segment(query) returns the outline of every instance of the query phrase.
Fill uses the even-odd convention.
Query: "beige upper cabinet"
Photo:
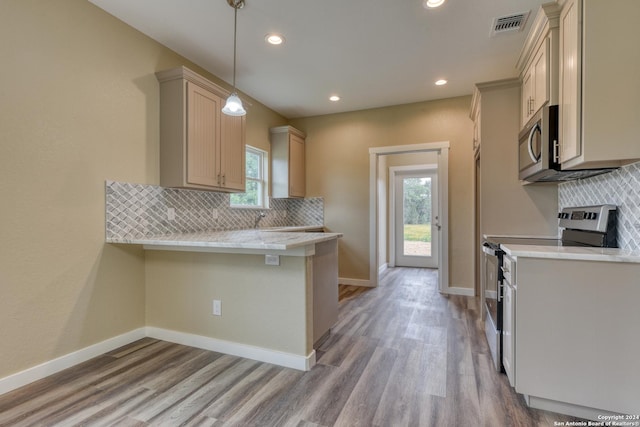
[[[245,117],[233,117],[222,114],[221,109],[228,93],[218,86],[184,67],[180,67],[156,73],[160,86],[160,185],[168,187],[176,187],[222,191],[245,191]]]
[[[640,50],[637,45],[640,38],[640,0],[568,0],[563,4],[560,22],[560,77],[559,130],[560,158],[563,169],[615,167],[640,159],[640,77]]]
[[[549,57],[549,50],[550,38],[545,37],[528,68],[526,69],[522,79],[522,97],[521,95],[522,105],[521,109],[522,115],[522,120],[521,125],[526,124],[533,114],[549,101],[550,96],[550,87],[549,83],[550,77],[547,71],[547,64],[550,62]]]
[[[517,64],[520,74],[522,83],[521,92],[521,127],[523,127],[540,108],[546,104],[553,105],[557,104],[558,72],[558,20],[560,11],[556,3],[549,3],[541,6],[535,19],[525,43]]]
[[[271,197],[276,198],[301,198],[305,196],[305,134],[302,132],[290,126],[283,126],[270,129],[271,143],[272,185]]]

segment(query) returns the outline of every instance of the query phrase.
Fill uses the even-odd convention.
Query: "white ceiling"
[[[420,0],[246,0],[246,6],[238,11],[237,89],[289,118],[304,117],[467,95],[471,93],[474,83],[518,76],[515,66],[527,33],[542,0],[449,0],[439,9],[424,9]],[[232,83],[233,45],[233,8],[224,0],[89,0],[94,4],[226,81]],[[524,31],[490,37],[493,18],[527,11],[531,12]],[[263,37],[272,31],[285,35],[286,42],[278,47],[266,44]],[[341,95],[342,100],[336,103],[328,101],[329,94]],[[441,78],[449,80],[446,86],[435,86],[434,81]]]

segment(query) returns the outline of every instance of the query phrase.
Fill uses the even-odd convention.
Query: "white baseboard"
[[[146,327],[147,336],[166,341],[222,353],[241,357],[304,371],[308,371],[315,365],[316,359],[315,349],[307,356],[302,356],[234,342],[226,341],[208,337],[154,327]]]
[[[25,370],[0,379],[0,395],[8,392],[66,369],[138,340],[146,336],[145,328],[140,328],[106,340],[65,355]]]
[[[46,362],[25,370],[0,379],[0,395],[11,391],[96,357],[143,338],[148,337],[246,358],[304,371],[310,370],[316,364],[316,354],[314,349],[307,357],[253,346],[185,333],[152,327],[143,327],[112,338]]]
[[[441,292],[445,294],[456,295],[471,296],[475,296],[475,291],[473,288],[457,287],[448,287]]]
[[[339,284],[356,286],[369,287],[373,287],[370,281],[371,280],[360,279],[356,279],[344,278],[340,277],[338,280]]]
[[[388,268],[388,263],[385,263],[379,267],[378,271],[378,275],[380,275],[384,273]]]
[[[621,413],[612,412],[607,410],[603,410],[562,402],[531,396],[524,395],[526,404],[533,408],[591,420],[603,423],[604,416],[621,416]],[[629,424],[617,424],[620,425],[636,425],[629,421]],[[606,423],[604,424],[592,424],[595,425],[607,425]],[[619,418],[611,418],[613,421]]]

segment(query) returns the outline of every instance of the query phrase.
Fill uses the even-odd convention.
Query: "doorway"
[[[385,180],[387,175],[387,169],[378,163],[393,154],[420,153],[435,153],[437,160],[437,181],[435,187],[437,187],[438,213],[439,223],[432,233],[438,235],[437,246],[439,261],[438,288],[441,293],[450,293],[449,279],[448,218],[448,158],[450,145],[448,141],[440,142],[383,147],[369,148],[370,160],[370,209],[369,233],[370,239],[369,252],[369,285],[373,287],[377,286],[379,275],[387,267],[386,241],[387,235],[385,223],[387,223],[386,212],[387,200],[380,194],[381,182]]]
[[[399,267],[438,268],[439,255],[438,246],[439,234],[438,230],[439,224],[437,165],[414,165],[416,166],[389,167],[389,213],[389,245],[390,251],[388,264],[392,267]]]

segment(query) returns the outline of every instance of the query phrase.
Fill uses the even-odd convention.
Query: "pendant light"
[[[234,41],[233,64],[233,90],[231,94],[227,99],[226,103],[222,110],[224,114],[232,116],[242,116],[246,115],[246,111],[243,106],[241,101],[236,92],[236,56],[237,34],[237,11],[244,6],[244,0],[227,0],[229,5],[234,8]]]

